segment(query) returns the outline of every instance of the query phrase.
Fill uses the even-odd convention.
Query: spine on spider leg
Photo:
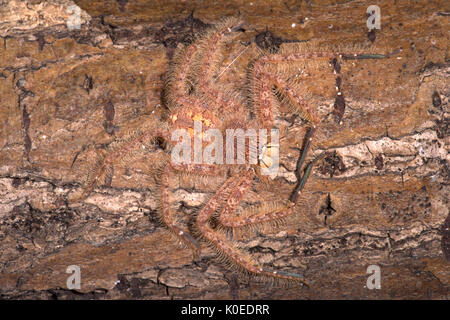
[[[337,53],[337,56],[346,60],[353,60],[374,59],[383,59],[391,57],[394,53],[390,53],[391,49],[387,47],[364,46],[360,44],[350,44],[348,45],[342,45],[337,47],[333,52]]]
[[[277,53],[271,53],[263,56],[257,61],[256,65],[278,65],[277,71],[284,75],[288,71],[297,69],[299,63],[314,67],[319,65],[319,60],[324,59],[331,59],[342,58],[343,60],[370,59],[381,59],[391,57],[391,53],[384,54],[381,52],[387,52],[386,48],[365,47],[361,45],[341,45],[335,46],[325,45],[316,41],[312,41],[307,43],[300,43],[285,45],[283,45]]]
[[[206,220],[198,219],[196,224],[197,226],[198,232],[212,250],[216,252],[216,257],[219,263],[223,264],[229,269],[238,271],[241,273],[249,275],[256,274],[262,271],[262,268],[258,266],[257,262],[248,254],[241,250],[238,245],[231,243],[224,231],[219,228],[214,230],[210,225],[209,218],[213,215],[215,210],[208,212],[209,208],[205,208],[201,211],[206,214],[208,218]]]
[[[124,166],[134,161],[143,155],[147,147],[156,141],[160,137],[168,139],[168,131],[166,125],[158,122],[152,122],[147,124],[141,129],[132,131],[124,136],[124,137],[113,142],[109,145],[104,155],[98,157],[93,165],[88,164],[88,174],[80,193],[68,198],[71,203],[81,201],[88,197],[97,184],[112,179],[113,167],[115,165]]]

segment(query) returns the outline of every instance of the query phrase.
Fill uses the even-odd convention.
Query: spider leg
[[[171,64],[166,81],[164,97],[168,108],[172,110],[184,107],[181,112],[185,109],[191,109],[200,108],[217,110],[220,108],[234,112],[242,113],[244,110],[243,104],[237,94],[233,94],[231,89],[219,90],[212,85],[212,77],[215,68],[219,63],[225,42],[232,40],[236,34],[236,29],[240,24],[237,19],[232,18],[225,20],[216,27],[208,31],[186,47],[178,49]],[[200,92],[195,91],[191,93],[193,85],[199,88]]]
[[[296,169],[296,174],[298,182],[290,198],[291,202],[295,204],[298,200],[299,195],[305,184],[308,178],[312,168],[312,161],[307,166],[302,176],[301,169],[304,162],[312,140],[313,135],[320,121],[308,104],[305,99],[297,95],[296,84],[291,81],[286,81],[279,73],[283,70],[282,66],[292,64],[311,59],[331,59],[336,74],[340,74],[340,66],[336,59],[340,57],[345,60],[354,59],[381,59],[386,58],[390,55],[385,55],[373,53],[350,53],[344,50],[342,53],[336,53],[329,51],[325,48],[321,51],[308,51],[308,47],[303,45],[299,45],[285,49],[278,53],[265,55],[257,59],[254,63],[251,69],[251,91],[253,103],[255,104],[256,113],[262,125],[266,128],[272,128],[274,119],[274,110],[279,104],[274,97],[272,88],[276,88],[277,97],[281,99],[281,103],[286,105],[300,116],[306,122],[308,127],[305,138],[305,142],[298,161]],[[341,78],[338,76],[337,80],[338,86],[340,86]],[[338,96],[343,94],[339,91]],[[343,96],[339,97],[343,100]]]
[[[199,45],[202,49],[203,55],[198,54],[198,57],[195,75],[191,81],[196,82],[199,90],[210,99],[215,102],[216,106],[231,112],[244,112],[244,104],[237,94],[233,93],[232,89],[222,85],[220,91],[215,84],[216,79],[214,76],[217,71],[223,56],[223,52],[227,43],[229,43],[237,37],[239,30],[243,23],[242,21],[236,18],[228,18],[210,30],[198,40]]]
[[[170,65],[165,85],[165,97],[169,109],[173,109],[182,105],[181,100],[189,94],[188,81],[188,76],[192,69],[192,64],[199,49],[198,43],[194,42],[188,46],[177,50]]]
[[[273,88],[276,87],[276,92],[282,99],[281,104],[286,104],[298,114],[301,118],[307,122],[308,126],[315,127],[319,122],[319,120],[306,101],[306,100],[299,96],[296,89],[296,84],[291,81],[285,81],[282,76],[278,71],[279,67],[273,67],[285,63],[291,63],[329,55],[329,53],[293,53],[287,56],[280,54],[271,54],[260,57],[253,64],[250,71],[251,85],[250,91],[255,110],[255,113],[264,128],[272,128],[274,120],[274,111],[280,104],[274,94]]]
[[[306,122],[308,126],[304,140],[305,141],[298,160],[295,174],[296,174],[298,182],[290,199],[292,203],[296,203],[300,193],[304,186],[309,176],[312,167],[312,163],[309,164],[303,175],[300,173],[310,147],[313,136],[319,122],[318,118],[311,109],[307,101],[298,95],[295,89],[295,84],[289,83],[283,79],[280,75],[267,73],[260,68],[257,64],[255,68],[257,70],[257,86],[258,90],[257,95],[259,103],[257,108],[260,121],[264,127],[268,128],[273,126],[273,122],[274,116],[273,112],[278,102],[274,99],[272,87],[276,87],[278,95],[282,98],[282,103],[287,105],[297,113]]]
[[[294,83],[285,81],[279,74],[290,65],[294,66],[301,62],[309,61],[314,61],[322,59],[334,59],[341,58],[345,60],[356,59],[382,59],[387,58],[391,55],[386,55],[374,53],[351,52],[355,50],[348,49],[344,49],[334,53],[330,48],[313,48],[304,44],[299,44],[282,48],[279,53],[263,55],[256,60],[253,64],[250,71],[251,88],[250,89],[253,102],[259,118],[264,127],[270,128],[273,124],[273,109],[277,106],[273,98],[272,89],[275,85],[279,94],[284,98],[282,102],[287,104],[297,110],[300,116],[311,126],[317,125],[319,121],[307,104],[296,92]],[[354,49],[358,52],[362,49]],[[335,71],[337,66],[335,65]]]
[[[212,215],[222,206],[226,199],[226,204],[219,217],[220,221],[226,223],[229,221],[233,223],[240,218],[230,218],[233,212],[250,186],[254,176],[254,172],[252,168],[244,172],[228,179],[201,210],[196,221],[196,226],[203,236],[218,253],[220,258],[231,265],[237,267],[245,273],[265,278],[298,281],[303,283],[307,283],[303,276],[297,274],[271,270],[261,266],[249,255],[242,251],[228,240],[225,233],[219,229],[213,229],[209,221]],[[258,217],[261,222],[272,219],[277,219],[273,216],[267,217],[267,214],[262,214]],[[241,219],[240,224],[245,225],[249,222]],[[292,212],[283,212],[284,216]]]
[[[287,201],[277,201],[276,203],[257,205],[249,209],[245,209],[241,211],[239,216],[234,215],[234,213],[238,207],[241,201],[247,193],[252,183],[254,175],[247,175],[242,178],[237,185],[226,202],[220,213],[219,220],[222,226],[233,228],[249,226],[265,222],[281,219],[293,213],[294,204]],[[252,173],[254,171],[248,170]]]
[[[190,108],[188,107],[207,106],[207,101],[197,96],[190,95],[190,82],[189,78],[194,70],[193,65],[196,64],[197,57],[201,49],[198,41],[196,41],[186,47],[177,49],[177,50],[168,71],[168,76],[166,79],[164,89],[164,99],[169,110],[179,109],[183,107]]]
[[[186,245],[192,249],[193,253],[194,260],[198,260],[200,249],[200,247],[198,243],[187,231],[176,225],[174,218],[173,212],[170,208],[170,174],[174,170],[169,162],[165,167],[162,173],[161,180],[161,220],[167,227],[169,231],[179,239]]]
[[[93,165],[89,163],[89,168],[86,180],[83,184],[81,193],[71,197],[67,200],[71,203],[78,202],[86,199],[95,187],[100,181],[108,180],[112,178],[113,166],[117,164],[120,165],[125,165],[143,156],[145,152],[145,145],[150,144],[155,141],[158,137],[163,137],[168,140],[168,132],[166,127],[163,123],[152,122],[141,129],[130,133],[123,138],[115,141],[110,144],[106,153],[97,159]]]
[[[222,174],[222,170],[215,165],[199,164],[182,164],[168,163],[161,173],[161,180],[160,184],[161,190],[161,204],[160,217],[162,222],[174,236],[187,246],[192,249],[194,260],[199,259],[200,247],[196,239],[187,231],[177,225],[174,217],[174,213],[170,207],[170,192],[171,186],[170,179],[172,173],[181,173],[185,174],[194,173],[194,174],[206,177],[216,176]]]
[[[263,66],[258,63],[254,65],[255,79],[252,90],[253,98],[255,105],[256,113],[263,127],[272,129],[274,120],[274,109],[279,107],[279,105],[272,89],[276,87],[276,92],[281,100],[281,104],[285,104],[298,114],[305,122],[306,120],[308,126],[315,128],[320,121],[311,108],[305,99],[304,99],[298,94],[296,89],[297,85],[291,82],[286,82],[280,74],[266,72]]]
[[[223,57],[223,52],[226,45],[232,41],[239,35],[238,31],[243,24],[241,20],[237,18],[227,18],[220,23],[215,27],[206,32],[199,40],[199,45],[202,49],[203,54],[202,55],[198,62],[199,66],[197,80],[200,86],[207,88],[210,82],[214,80],[214,75]]]
[[[230,18],[225,20],[216,27],[208,31],[186,47],[177,50],[171,64],[166,82],[166,98],[170,108],[184,103],[189,94],[190,86],[193,82],[198,81],[198,87],[203,88],[204,93],[214,98],[214,101],[222,101],[222,96],[219,90],[214,90],[209,86],[216,68],[220,61],[225,43],[231,40],[237,35],[236,31],[240,28],[241,23],[238,19]]]

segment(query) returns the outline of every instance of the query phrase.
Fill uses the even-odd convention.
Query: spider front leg
[[[124,137],[113,142],[109,145],[107,151],[98,158],[95,163],[88,162],[88,173],[85,182],[83,183],[81,192],[69,195],[68,202],[71,203],[79,202],[87,198],[96,186],[103,181],[112,179],[114,165],[124,166],[143,157],[146,153],[146,148],[151,146],[160,137],[167,139],[168,135],[167,127],[164,123],[156,122],[148,123],[137,130],[124,135]]]
[[[253,64],[250,71],[251,86],[250,91],[257,115],[265,128],[272,128],[274,119],[274,111],[279,103],[273,94],[272,90],[275,86],[278,95],[282,98],[281,104],[285,104],[298,114],[301,118],[307,122],[307,125],[315,128],[320,121],[308,104],[303,98],[298,95],[297,84],[292,81],[287,81],[283,79],[283,71],[290,66],[310,60],[315,61],[327,59],[331,59],[335,74],[340,73],[340,66],[338,58],[345,60],[381,59],[388,58],[390,54],[386,55],[373,53],[352,53],[346,52],[336,53],[331,51],[330,48],[317,48],[313,52],[308,45],[301,44],[281,49],[279,53],[265,55],[257,59]],[[336,80],[340,86],[341,77],[338,75]]]
[[[203,36],[198,41],[201,53],[198,53],[197,70],[192,76],[192,81],[197,83],[198,89],[215,104],[215,108],[219,108],[228,112],[240,113],[245,112],[244,103],[238,95],[234,94],[232,89],[222,84],[220,86],[220,91],[216,83],[215,73],[220,65],[226,45],[235,39],[239,34],[238,32],[244,22],[236,18],[227,18],[210,30]]]
[[[224,109],[233,112],[244,112],[244,104],[237,95],[233,93],[231,89],[219,90],[214,84],[214,74],[221,60],[226,43],[233,40],[237,35],[242,23],[239,19],[233,18],[228,18],[206,32],[187,47],[178,49],[169,70],[166,82],[165,96],[169,109],[174,109],[184,105],[200,105],[206,100],[199,97],[205,96],[208,100],[208,104],[214,109]],[[195,84],[197,88],[194,94],[190,94],[191,86]]]
[[[300,173],[307,154],[309,150],[313,136],[319,122],[318,118],[310,108],[309,104],[303,98],[298,95],[295,85],[286,81],[279,74],[272,74],[266,71],[263,64],[256,63],[254,67],[255,77],[257,80],[253,88],[254,92],[254,101],[256,105],[260,121],[264,127],[269,127],[273,126],[274,116],[274,109],[278,107],[277,101],[273,95],[272,87],[276,88],[278,95],[282,99],[281,103],[288,105],[297,114],[305,121],[308,126],[303,145],[297,165],[295,173],[297,177],[298,183],[290,198],[291,202],[295,204],[308,178],[312,168],[312,162],[309,163],[303,175]]]
[[[170,189],[171,187],[170,180],[172,173],[193,173],[205,176],[216,176],[222,173],[220,169],[215,165],[201,164],[179,164],[170,162],[165,166],[161,174],[161,180],[160,184],[161,190],[161,204],[160,217],[162,222],[173,235],[193,251],[193,256],[194,260],[198,260],[200,252],[200,246],[193,236],[189,232],[178,226],[174,218],[174,213],[170,207]]]
[[[227,238],[226,234],[220,229],[216,230],[211,227],[210,220],[211,216],[226,202],[225,206],[220,213],[219,220],[223,225],[232,227],[241,226],[279,219],[292,213],[292,206],[288,204],[285,208],[281,205],[275,210],[271,212],[259,212],[250,217],[234,217],[233,212],[239,204],[253,181],[254,173],[253,169],[250,169],[245,172],[228,179],[202,209],[197,218],[196,225],[201,234],[213,247],[218,253],[220,258],[232,266],[236,267],[245,273],[272,279],[275,278],[283,280],[289,280],[309,284],[302,275],[298,274],[280,271],[270,270],[261,266],[249,255],[243,252],[230,242]]]
[[[325,48],[326,50],[308,51],[308,47],[301,45],[292,47],[283,50],[279,53],[265,55],[256,60],[253,65],[250,72],[252,83],[251,89],[252,98],[255,108],[256,114],[264,128],[272,128],[274,120],[274,110],[280,106],[280,104],[286,105],[303,119],[308,126],[304,145],[301,151],[299,159],[297,163],[296,174],[298,182],[296,187],[292,194],[290,199],[292,203],[296,203],[300,193],[304,186],[310,174],[314,160],[307,165],[303,175],[301,174],[301,170],[312,141],[314,133],[319,125],[320,121],[308,104],[303,98],[298,95],[299,90],[296,83],[284,80],[281,72],[286,65],[302,62],[313,59],[331,59],[331,63],[337,76],[336,83],[338,91],[336,101],[343,103],[343,96],[340,90],[341,82],[339,58],[346,60],[353,59],[381,59],[389,57],[390,55],[357,53],[334,53]],[[276,88],[276,98],[273,92],[273,88]]]
[[[234,213],[239,206],[240,203],[247,193],[253,181],[254,174],[253,170],[249,170],[250,173],[242,178],[237,185],[227,200],[225,205],[220,212],[219,220],[222,226],[233,228],[250,226],[266,222],[275,221],[279,220],[293,213],[295,204],[290,201],[278,201],[270,204],[266,203],[242,210],[240,215],[236,216]]]
[[[174,170],[171,164],[169,162],[165,167],[162,173],[161,180],[161,220],[167,227],[169,231],[179,239],[188,247],[192,249],[193,255],[194,260],[198,260],[200,251],[200,247],[198,243],[187,231],[176,225],[173,214],[172,210],[170,208],[170,175]]]

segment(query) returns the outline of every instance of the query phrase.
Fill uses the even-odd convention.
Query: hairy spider
[[[227,237],[226,228],[247,227],[268,222],[275,222],[286,217],[294,212],[301,191],[311,171],[312,161],[302,173],[302,167],[315,130],[320,125],[320,120],[306,100],[299,95],[294,82],[286,80],[281,70],[296,63],[320,59],[330,60],[335,72],[340,73],[338,59],[354,59],[383,58],[383,55],[344,52],[334,53],[328,48],[313,48],[300,44],[285,48],[276,53],[261,51],[249,65],[248,74],[248,97],[244,97],[233,89],[216,83],[216,74],[223,57],[224,47],[239,35],[243,21],[236,18],[228,18],[183,48],[178,48],[169,70],[165,88],[164,100],[169,112],[166,122],[151,121],[134,134],[112,144],[107,154],[99,159],[90,171],[81,193],[70,201],[79,201],[87,197],[98,182],[111,176],[113,166],[128,163],[142,154],[142,149],[157,139],[165,139],[169,151],[178,142],[171,139],[171,134],[178,129],[184,129],[190,132],[189,140],[198,138],[193,130],[195,120],[202,123],[205,128],[216,128],[225,135],[226,129],[270,129],[274,127],[274,113],[282,105],[288,105],[307,125],[306,137],[299,137],[305,141],[297,165],[296,171],[298,182],[289,199],[242,208],[241,202],[257,176],[264,182],[260,171],[271,145],[266,145],[257,164],[177,163],[167,157],[160,179],[161,199],[160,214],[161,220],[174,235],[194,252],[194,258],[198,257],[200,249],[198,239],[204,240],[217,251],[219,257],[247,274],[275,279],[291,280],[308,283],[301,274],[273,270],[262,266],[249,255],[245,253]],[[180,172],[206,176],[223,176],[225,181],[201,208],[195,219],[196,234],[192,235],[176,221],[170,200],[171,194],[171,176]],[[202,141],[202,146],[207,146],[208,142]]]

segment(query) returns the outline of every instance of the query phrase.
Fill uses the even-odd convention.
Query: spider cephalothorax
[[[108,153],[100,159],[90,172],[81,194],[71,201],[79,201],[88,196],[97,183],[110,173],[113,165],[119,165],[139,156],[142,148],[160,138],[167,140],[168,151],[172,150],[178,141],[172,139],[175,130],[184,130],[191,144],[195,144],[195,139],[199,139],[202,147],[208,147],[208,141],[203,140],[206,129],[216,129],[225,137],[228,129],[239,129],[272,130],[275,125],[275,113],[281,105],[287,105],[303,120],[307,128],[305,137],[299,137],[299,141],[305,141],[298,163],[296,173],[298,182],[289,199],[280,200],[266,204],[242,207],[241,203],[254,182],[265,180],[255,178],[266,163],[266,158],[272,154],[277,146],[271,141],[259,146],[257,163],[228,164],[223,154],[213,163],[196,162],[186,163],[174,161],[173,157],[168,157],[160,173],[161,204],[160,209],[161,220],[177,238],[193,250],[195,258],[201,249],[197,239],[204,240],[216,250],[220,258],[248,274],[270,278],[291,280],[305,282],[303,276],[293,273],[274,270],[264,267],[230,241],[223,229],[246,227],[280,220],[293,213],[301,191],[311,170],[311,162],[302,172],[302,166],[314,133],[320,122],[312,107],[299,94],[295,83],[284,78],[281,70],[293,64],[313,60],[334,61],[329,65],[339,74],[337,59],[382,58],[383,55],[341,52],[336,53],[324,48],[318,48],[300,44],[283,49],[276,53],[260,52],[248,66],[248,83],[244,93],[237,93],[236,89],[216,84],[217,69],[222,59],[223,47],[238,36],[242,21],[233,18],[225,20],[188,45],[177,50],[169,70],[164,90],[164,100],[169,113],[165,122],[149,122],[135,133],[114,144]],[[224,181],[199,211],[195,219],[195,235],[191,235],[186,228],[178,224],[171,202],[171,177],[179,172],[202,176],[222,176]],[[202,127],[202,131],[195,131],[195,123]],[[249,158],[249,151],[245,149],[245,159]],[[188,158],[195,157],[193,150]],[[232,165],[234,170],[227,170]],[[238,152],[234,149],[236,158]]]

